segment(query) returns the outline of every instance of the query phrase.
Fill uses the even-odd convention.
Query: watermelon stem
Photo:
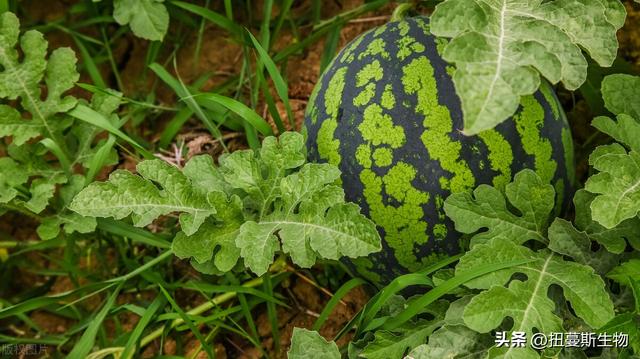
[[[403,20],[406,17],[408,12],[413,9],[414,5],[413,2],[403,2],[405,3],[400,3],[394,10],[391,16],[390,22]]]

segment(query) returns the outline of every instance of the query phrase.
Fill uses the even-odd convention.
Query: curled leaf
[[[582,54],[582,48],[602,66],[610,66],[615,58],[618,45],[615,32],[623,25],[626,13],[623,5],[617,1],[591,0],[579,0],[525,1],[447,0],[437,5],[431,19],[431,32],[437,36],[452,38],[444,49],[443,58],[457,65],[453,80],[463,108],[465,132],[472,135],[495,126],[516,112],[521,97],[535,92],[540,85],[540,74],[554,84],[560,81],[570,90],[578,88],[586,79],[587,62]]]

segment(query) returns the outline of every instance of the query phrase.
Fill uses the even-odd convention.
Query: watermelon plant
[[[15,210],[30,216],[40,216],[41,220],[37,230],[38,235],[44,240],[55,238],[62,228],[68,234],[75,232],[88,233],[94,231],[96,226],[95,218],[81,216],[69,210],[68,205],[75,194],[85,185],[92,180],[102,167],[117,162],[114,137],[100,138],[104,131],[97,127],[70,116],[68,111],[77,106],[78,99],[65,93],[74,87],[79,77],[75,67],[77,59],[70,48],[58,48],[47,55],[47,43],[40,32],[28,31],[20,36],[19,21],[15,15],[9,12],[0,15],[0,66],[0,98],[4,101],[0,106],[0,137],[12,139],[5,149],[7,154],[0,159],[0,211]],[[95,94],[88,105],[112,124],[117,125],[120,119],[114,113],[121,103],[121,94],[112,90]],[[54,197],[58,189],[61,196]],[[13,100],[17,105],[11,106]]]
[[[640,59],[635,48],[640,4],[615,0],[486,1],[482,0],[403,1],[221,1],[105,0],[46,3],[0,0],[0,356],[112,359],[151,357],[385,359],[470,358],[639,358],[640,350]]]
[[[222,274],[231,270],[242,257],[246,266],[259,276],[265,274],[274,260],[275,253],[281,251],[290,255],[293,262],[301,267],[310,267],[320,258],[336,260],[344,256],[352,257],[365,256],[380,249],[380,240],[373,223],[361,214],[357,205],[344,202],[344,194],[341,188],[332,184],[339,176],[339,170],[330,164],[306,164],[302,134],[286,131],[277,141],[275,137],[266,137],[257,157],[252,150],[240,150],[220,158],[220,167],[215,167],[210,156],[192,157],[182,171],[160,160],[142,161],[137,166],[138,176],[126,171],[113,171],[108,181],[90,185],[75,196],[69,208],[82,216],[123,218],[131,214],[135,226],[146,226],[159,216],[178,211],[181,230],[173,240],[172,250],[180,258],[191,258],[196,269],[209,274]]]

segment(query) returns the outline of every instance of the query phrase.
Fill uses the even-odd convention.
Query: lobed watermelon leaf
[[[209,197],[211,203],[219,204],[219,210],[216,214],[216,220],[206,221],[196,233],[190,236],[180,231],[175,238],[172,247],[175,255],[181,258],[193,257],[193,261],[199,264],[203,264],[211,261],[217,270],[221,272],[227,272],[235,266],[240,256],[240,249],[236,246],[235,242],[243,222],[242,203],[239,197],[234,195],[227,201],[226,194],[219,192],[210,192]]]
[[[619,1],[599,0],[582,0],[524,1],[446,0],[437,5],[431,17],[431,31],[434,35],[451,38],[443,53],[444,59],[457,65],[453,80],[463,108],[465,133],[471,135],[494,127],[516,112],[521,96],[532,94],[540,87],[540,74],[554,84],[561,81],[568,90],[577,89],[586,80],[587,64],[581,50],[586,50],[592,58],[602,66],[610,66],[615,58],[618,45],[615,32],[624,24],[626,13],[624,7]]]
[[[607,229],[592,219],[591,204],[596,195],[590,193],[583,189],[576,191],[573,200],[576,212],[575,223],[576,228],[582,231],[593,241],[597,242],[606,248],[607,251],[615,254],[619,254],[623,252],[627,246],[627,241],[635,250],[640,250],[640,218],[632,218],[624,221],[613,228]]]
[[[251,150],[241,150],[221,157],[217,168],[209,156],[193,157],[182,170],[160,160],[142,161],[137,167],[139,176],[123,170],[114,171],[106,182],[91,184],[75,197],[70,207],[75,212],[87,216],[122,218],[131,214],[135,225],[144,227],[159,216],[180,211],[181,230],[173,240],[173,251],[179,258],[191,258],[195,268],[210,273],[224,273],[232,269],[242,257],[246,266],[259,275],[263,275],[274,260],[275,253],[281,251],[289,255],[294,263],[303,267],[310,267],[320,258],[336,260],[343,256],[355,257],[366,255],[381,248],[379,235],[374,224],[360,213],[360,208],[352,203],[345,203],[343,190],[333,184],[340,177],[340,172],[335,166],[327,164],[305,164],[304,139],[300,133],[286,132],[277,139],[271,136],[265,139],[258,155]]]
[[[439,329],[429,336],[427,344],[423,344],[415,348],[408,354],[407,359],[427,359],[450,358],[483,358],[493,341],[488,340],[487,335],[480,334],[462,325],[446,325]]]
[[[6,146],[7,157],[0,158],[0,204],[40,214],[41,222],[37,232],[42,239],[49,239],[57,236],[61,228],[67,233],[79,232],[87,233],[95,229],[95,218],[84,217],[68,211],[66,207],[72,198],[84,185],[86,177],[75,173],[77,163],[86,169],[89,176],[93,176],[104,165],[118,161],[113,147],[115,141],[95,140],[102,130],[93,126],[75,123],[66,113],[77,105],[77,99],[65,93],[74,87],[79,75],[75,68],[76,60],[74,52],[68,48],[54,49],[47,58],[47,42],[39,31],[31,30],[20,35],[20,23],[14,14],[6,12],[0,15],[0,137],[11,137],[10,144]],[[96,110],[116,121],[115,111],[119,107],[121,94],[109,90],[94,95],[91,104]],[[50,160],[48,151],[58,158],[58,163]],[[52,211],[44,211],[53,202],[56,208]]]
[[[288,359],[314,359],[318,358],[325,359],[340,359],[341,355],[337,346],[334,341],[328,342],[317,332],[295,327],[291,339],[291,346],[287,354]]]
[[[134,34],[138,37],[153,41],[158,41],[162,40],[167,32],[169,23],[169,14],[164,4],[164,0],[114,0],[114,9],[113,18],[121,25],[129,25]]]
[[[637,98],[640,98],[640,77],[627,74],[613,74],[606,77],[603,81],[601,87],[602,96],[608,110],[615,114],[626,114],[636,119],[640,119],[640,103]]]
[[[578,262],[584,261],[588,247],[565,231],[578,231],[568,222],[558,219],[549,227],[548,219],[553,207],[554,193],[551,186],[544,183],[532,170],[523,170],[516,175],[513,182],[506,186],[506,196],[511,206],[520,212],[520,216],[513,214],[500,192],[483,184],[474,191],[474,196],[467,193],[452,194],[445,202],[445,212],[455,223],[457,229],[464,233],[473,234],[471,250],[464,255],[456,267],[456,272],[474,271],[477,267],[498,261],[531,260],[525,264],[497,271],[467,282],[466,287],[483,290],[478,295],[474,296],[464,310],[464,323],[471,329],[481,333],[486,333],[500,326],[506,316],[513,319],[512,331],[522,331],[531,335],[535,329],[546,332],[564,332],[562,319],[556,313],[556,304],[547,295],[550,286],[556,285],[561,287],[577,316],[594,329],[602,326],[614,317],[613,305],[605,288],[605,283],[592,267]],[[531,348],[521,349],[515,354],[511,348],[492,348],[490,352],[508,357],[519,355],[538,356]],[[530,240],[535,240],[549,246],[536,251],[523,245]],[[575,259],[576,262],[565,260],[563,254]],[[526,279],[514,278],[514,274],[525,275]],[[517,229],[515,223],[525,228]],[[486,228],[485,232],[476,233]],[[589,243],[589,239],[581,238]]]
[[[12,136],[14,145],[22,145],[29,139],[41,136],[52,139],[61,144],[60,133],[70,122],[61,120],[57,115],[66,112],[75,106],[77,100],[71,96],[64,96],[64,93],[74,86],[79,77],[75,67],[76,57],[70,48],[57,48],[45,59],[47,52],[47,42],[39,31],[31,30],[20,36],[20,24],[14,13],[6,12],[0,15],[0,99],[13,100],[18,99],[22,109],[30,114],[30,119],[25,119],[17,109],[5,104],[0,104],[0,137]],[[42,82],[46,85],[46,96],[43,100],[41,87]],[[19,41],[21,57],[16,47]]]
[[[456,230],[462,233],[474,233],[483,228],[487,228],[487,232],[482,232],[473,236],[473,243],[483,243],[495,237],[506,238],[520,244],[532,239],[542,242],[546,242],[545,231],[548,226],[550,214],[553,209],[555,192],[551,184],[546,184],[532,171],[525,170],[516,175],[515,180],[506,186],[504,196],[497,188],[487,185],[479,185],[472,194],[466,192],[452,195],[445,201],[444,208],[447,215],[454,220]],[[507,209],[507,200],[520,211],[520,215],[515,214]]]
[[[593,219],[606,228],[611,229],[628,219],[635,218],[640,212],[640,119],[640,111],[635,101],[626,102],[630,97],[640,93],[640,78],[628,75],[610,75],[603,80],[602,90],[606,108],[617,116],[617,121],[607,117],[601,116],[593,120],[593,126],[612,137],[619,142],[608,145],[600,146],[593,151],[589,158],[589,163],[599,172],[588,179],[585,184],[585,189],[590,192],[596,194],[590,206]]]
[[[62,170],[53,167],[42,157],[48,150],[39,144],[25,144],[18,146],[12,144],[7,147],[8,157],[0,158],[0,204],[11,204],[20,206],[34,213],[42,212],[53,196],[57,185],[66,183],[68,179]]]
[[[175,212],[181,212],[180,221],[183,231],[188,235],[194,234],[206,218],[216,213],[216,209],[209,203],[206,194],[196,188],[188,177],[176,167],[161,160],[157,159],[140,162],[136,168],[140,175],[135,175],[125,170],[117,170],[110,175],[108,181],[99,183],[93,183],[81,191],[72,201],[70,209],[84,216],[101,217],[112,217],[116,219],[121,219],[132,214],[135,226],[146,226],[161,215],[165,215]]]
[[[406,352],[421,345],[441,324],[440,322],[423,321],[416,323],[412,323],[404,328],[399,328],[392,332],[383,330],[379,330],[375,332],[373,341],[367,345],[361,353],[359,357],[371,359],[403,358]]]

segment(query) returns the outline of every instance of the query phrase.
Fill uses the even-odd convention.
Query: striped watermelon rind
[[[523,168],[533,168],[542,179],[553,184],[558,192],[557,203],[566,203],[571,194],[574,180],[573,147],[570,131],[565,115],[550,85],[543,81],[540,91],[522,98],[520,107],[513,118],[475,136],[465,136],[460,131],[463,127],[461,107],[451,78],[456,71],[440,57],[445,41],[430,35],[427,17],[417,17],[389,23],[359,36],[343,49],[324,73],[312,93],[306,113],[304,130],[306,134],[310,160],[335,164],[342,170],[341,181],[347,200],[358,203],[366,214],[377,224],[383,239],[383,251],[352,262],[358,273],[382,285],[398,275],[415,271],[461,250],[460,235],[454,231],[452,222],[446,218],[443,208],[444,199],[451,193],[471,190],[480,184],[489,184],[501,189]]]

